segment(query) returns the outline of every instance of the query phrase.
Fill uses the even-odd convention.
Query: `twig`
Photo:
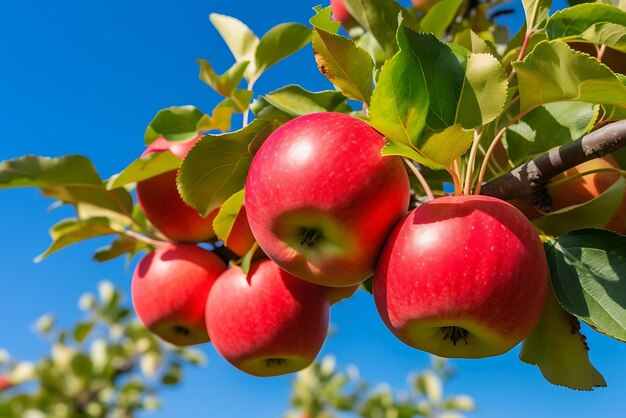
[[[549,180],[555,176],[586,161],[603,156],[623,147],[626,147],[626,120],[614,122],[588,134],[578,140],[554,150],[518,167],[506,174],[483,185],[481,194],[495,197],[505,200],[519,198],[532,202],[541,212],[550,212],[552,203],[546,187]]]

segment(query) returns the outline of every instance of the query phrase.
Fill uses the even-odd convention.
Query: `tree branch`
[[[495,197],[505,200],[520,198],[530,202],[543,212],[550,212],[552,208],[552,201],[547,191],[547,185],[550,179],[559,174],[588,160],[606,155],[618,149],[626,146],[626,120],[608,124],[576,141],[549,152],[529,162],[514,169],[508,173],[483,185],[481,194]]]

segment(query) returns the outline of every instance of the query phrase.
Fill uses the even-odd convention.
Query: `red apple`
[[[179,242],[200,242],[208,240],[215,236],[212,223],[219,210],[212,211],[206,218],[201,216],[195,209],[187,205],[181,198],[176,185],[177,170],[173,170],[139,182],[136,189],[138,202],[149,221],[169,239]],[[183,142],[171,142],[161,137],[148,146],[141,157],[156,152],[170,151],[182,160],[193,146],[202,136],[200,135],[189,141]]]
[[[412,3],[416,8],[424,13],[428,12],[438,1],[439,0],[412,0]]]
[[[236,217],[233,226],[229,235],[225,242],[224,241],[225,246],[238,256],[242,257],[251,249],[255,242],[255,238],[251,231],[247,217],[246,210],[244,204]]]
[[[314,360],[326,337],[329,319],[329,308],[327,296],[322,287],[303,281],[281,269],[269,259],[252,264],[247,277],[239,267],[230,268],[220,276],[210,292],[206,307],[206,321],[208,332],[217,351],[234,366],[250,374],[258,376],[273,376],[301,370]]]
[[[598,172],[583,176],[567,181],[561,180],[592,170],[610,168],[620,168],[617,162],[611,155],[587,161],[554,177],[548,185],[548,193],[552,199],[552,206],[553,212],[571,206],[583,204],[599,196],[617,181],[622,176],[616,172]],[[614,216],[604,228],[626,235],[626,193],[621,204]],[[512,203],[517,207],[531,220],[541,217],[542,213],[538,211],[529,203],[517,200]]]
[[[373,283],[373,292],[377,308],[385,324],[400,340],[413,347],[444,357],[477,358],[498,355],[509,350],[528,336],[542,316],[548,288],[548,269],[543,247],[531,223],[512,205],[494,198],[483,196],[450,197],[436,199],[420,206],[409,214],[396,228],[387,243],[378,263]]]
[[[385,143],[384,137],[363,121],[345,114],[328,112],[301,116],[283,125],[267,138],[253,159],[246,183],[245,205],[251,229],[261,249],[282,268],[303,279],[326,286],[341,287],[359,283],[372,274],[376,260],[390,231],[407,211],[410,193],[408,176],[399,157],[383,157],[380,152]]]
[[[14,384],[13,383],[9,376],[5,375],[1,375],[3,376],[0,376],[0,391],[3,391],[13,387]]]
[[[332,19],[344,25],[344,27],[349,26],[353,26],[355,22],[353,17],[351,16],[346,7],[343,0],[331,0]]]
[[[134,308],[138,316],[147,328],[168,342],[181,346],[201,343],[209,341],[205,325],[204,312],[209,291],[218,277],[227,267],[223,261],[211,252],[194,245],[186,244],[167,244],[156,249],[141,260],[136,267],[132,281],[132,299]]]

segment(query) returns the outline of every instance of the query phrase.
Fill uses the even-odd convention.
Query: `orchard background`
[[[143,151],[144,128],[158,110],[174,105],[193,104],[208,113],[221,99],[197,78],[197,58],[208,58],[221,73],[233,63],[229,52],[207,17],[211,11],[239,18],[259,35],[280,22],[307,22],[316,3],[302,1],[281,3],[190,1],[178,6],[169,2],[124,2],[90,3],[70,1],[55,5],[43,1],[5,2],[0,8],[0,93],[0,111],[3,137],[0,161],[26,154],[46,155],[81,154],[90,158],[104,178],[120,171]],[[127,266],[122,259],[101,265],[91,261],[92,250],[106,243],[98,240],[66,249],[35,265],[31,260],[49,245],[48,227],[71,213],[67,207],[47,212],[50,202],[31,189],[2,190],[0,223],[4,237],[1,246],[3,302],[0,306],[0,345],[20,359],[34,359],[48,352],[48,346],[31,333],[33,321],[45,312],[55,312],[63,325],[77,320],[76,301],[83,292],[94,289],[99,279],[110,279],[127,294],[134,264]],[[626,345],[585,329],[591,349],[590,358],[604,376],[609,386],[586,394],[552,386],[541,377],[538,369],[517,361],[518,348],[501,357],[479,360],[453,360],[459,374],[446,388],[449,393],[470,393],[481,409],[472,416],[495,417],[560,416],[585,417],[600,413],[612,417],[623,405]],[[188,369],[183,386],[163,393],[164,408],[156,414],[161,417],[196,416],[234,416],[238,417],[279,416],[286,410],[291,376],[263,379],[246,376],[223,361],[209,345],[203,346],[210,364],[202,369]],[[340,365],[356,364],[365,378],[404,389],[408,373],[426,367],[430,357],[398,342],[383,325],[368,294],[360,293],[333,308],[331,320],[338,332],[326,341],[322,354],[334,353]],[[316,68],[310,46],[267,71],[254,88],[259,95],[292,82],[314,92],[332,87]],[[524,19],[520,2],[512,2],[517,14],[501,18],[515,33]],[[565,3],[555,0],[553,9],[565,7]],[[232,126],[242,123],[236,118]]]

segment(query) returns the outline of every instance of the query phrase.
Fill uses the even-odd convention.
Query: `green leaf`
[[[454,41],[457,44],[465,48],[475,54],[485,53],[486,54],[496,55],[496,50],[491,44],[491,46],[484,40],[474,32],[470,28],[455,34]]]
[[[368,52],[358,46],[350,39],[316,28],[313,34],[313,46],[316,62],[321,72],[340,90],[349,98],[369,103],[372,92],[372,80],[374,64]]]
[[[626,53],[626,11],[621,10],[617,7],[607,4],[587,3],[561,10],[551,16],[545,29],[549,39],[583,39],[599,45],[603,44]]]
[[[234,194],[224,202],[213,222],[213,228],[218,239],[226,243],[233,227],[236,219],[243,205],[244,201],[245,190],[241,190]]]
[[[427,158],[421,154],[416,150],[404,144],[395,141],[387,140],[385,145],[381,151],[381,155],[386,156],[399,156],[408,158],[421,164],[433,169],[441,169],[446,168]]]
[[[612,232],[598,229],[584,229],[561,235],[547,246],[552,286],[559,302],[568,312],[583,320],[595,329],[620,341],[626,341],[626,268],[626,237]]]
[[[133,238],[126,235],[121,235],[114,240],[110,245],[98,249],[94,254],[94,259],[99,262],[105,262],[128,253],[131,257],[143,249],[147,248],[148,245]]]
[[[507,90],[508,84],[506,74],[500,62],[490,54],[480,53],[474,53],[469,56],[467,63],[465,77],[456,110],[456,122],[467,129],[475,128],[486,124],[494,120],[502,111],[507,98]]]
[[[134,161],[120,173],[113,176],[107,181],[107,188],[109,190],[121,187],[131,183],[135,183],[178,168],[181,164],[181,160],[169,151],[164,151],[149,154]]]
[[[398,29],[398,42],[400,50],[383,68],[371,100],[370,115],[370,123],[391,140],[408,145],[418,145],[420,135],[426,123],[432,130],[442,130],[454,124],[457,104],[461,92],[465,71],[461,61],[464,57],[457,56],[454,51],[437,40],[433,35],[417,34],[403,27]]]
[[[288,85],[268,94],[263,97],[267,102],[284,112],[294,117],[312,113],[333,111],[344,112],[348,112],[352,109],[346,104],[346,98],[340,92],[334,91],[310,92],[297,85]]]
[[[340,27],[340,23],[332,19],[332,7],[328,6],[324,8],[320,6],[314,8],[316,14],[308,21],[312,26],[316,28],[333,34],[337,33]]]
[[[454,160],[465,153],[473,142],[474,134],[474,130],[465,130],[459,125],[454,125],[447,128],[443,132],[436,133],[426,139],[424,143],[420,148],[421,153],[431,160],[439,164],[444,167],[450,167]]]
[[[195,107],[188,105],[189,106],[172,107],[159,111],[149,125],[145,133],[145,143],[148,145],[161,136],[171,141],[185,141],[194,138],[202,131],[212,129],[211,118]]]
[[[382,133],[389,139],[409,146],[416,143],[421,132],[425,125],[429,104],[429,98],[424,77],[416,68],[420,68],[420,62],[417,56],[408,51],[407,30],[398,29],[398,39],[401,49],[395,56],[384,65],[371,99],[370,114],[370,124]]]
[[[562,41],[541,41],[524,60],[513,64],[518,77],[522,111],[540,104],[561,101],[582,101],[600,104],[615,104],[620,105],[626,102],[626,87],[622,82],[611,70],[596,59],[585,54],[575,51]]]
[[[256,50],[255,58],[256,66],[256,77],[271,66],[293,54],[301,49],[308,44],[311,38],[311,29],[303,25],[295,23],[282,23],[270,29],[261,39]]]
[[[597,197],[583,204],[572,206],[556,211],[550,213],[540,218],[533,220],[533,224],[543,231],[547,234],[556,236],[576,229],[585,228],[601,228],[608,224],[613,217],[620,206],[626,191],[626,178],[620,177],[617,181]]]
[[[396,42],[396,33],[399,25],[397,20],[400,14],[402,17],[402,25],[411,28],[418,32],[420,28],[415,16],[395,1],[393,0],[344,0],[344,3],[351,16],[353,16],[360,25],[373,35],[385,52],[389,59],[398,51],[398,45]]]
[[[74,338],[77,342],[82,343],[88,336],[93,328],[95,324],[92,322],[79,322],[74,328]]]
[[[590,362],[586,339],[580,332],[580,325],[577,319],[562,308],[557,301],[551,289],[546,301],[545,311],[539,323],[528,338],[523,343],[520,354],[520,360],[531,365],[537,365],[545,379],[555,385],[563,386],[577,390],[591,390],[595,387],[606,387],[606,381]]]
[[[89,219],[69,219],[59,222],[50,229],[50,235],[53,241],[50,247],[42,254],[37,257],[34,261],[38,262],[53,253],[72,244],[85,240],[106,235],[115,234],[119,232],[111,227],[111,224],[108,218],[93,218]]]
[[[179,383],[182,377],[182,368],[180,363],[176,362],[170,364],[169,368],[166,372],[161,379],[161,382],[165,385],[175,385]]]
[[[250,62],[245,72],[245,77],[249,82],[257,70],[255,63],[255,56],[259,41],[258,37],[243,23],[233,17],[212,13],[209,17],[211,22],[221,35],[237,62]]]
[[[237,87],[242,80],[245,70],[249,63],[248,61],[237,62],[228,70],[223,75],[217,75],[208,60],[200,59],[196,61],[200,67],[200,72],[199,76],[201,80],[214,89],[218,93],[226,97],[229,97]]]
[[[5,161],[0,163],[0,188],[27,187],[39,187],[45,196],[57,199],[65,203],[85,203],[128,216],[132,211],[133,205],[131,195],[124,189],[107,190],[90,160],[84,156],[74,155],[69,155],[55,158],[32,156],[27,156]]]
[[[505,133],[504,144],[507,149],[509,158],[515,166],[546,152],[555,147],[569,143],[580,138],[592,128],[598,114],[598,105],[582,102],[557,102],[540,106],[533,110],[511,126]]]
[[[546,23],[551,5],[551,0],[522,0],[524,10],[526,18],[526,27],[533,31],[543,28]]]
[[[255,119],[254,121],[239,131],[218,135],[207,135],[198,141],[188,154],[180,168],[178,178],[178,187],[182,197],[186,203],[197,209],[200,213],[206,215],[218,208],[233,194],[243,189],[248,171],[252,158],[252,154],[249,150],[249,145],[258,140],[260,135],[264,138],[270,134],[265,128],[269,127],[276,128],[268,121]]]
[[[434,3],[430,9],[420,22],[422,31],[425,32],[434,34],[438,38],[440,38],[448,27],[453,21],[457,14],[459,8],[463,2],[463,0],[441,0]]]
[[[443,394],[443,384],[440,378],[430,371],[426,371],[417,377],[414,382],[415,388],[418,392],[418,393],[423,394],[427,397],[429,401],[435,404],[439,404],[441,402]]]

